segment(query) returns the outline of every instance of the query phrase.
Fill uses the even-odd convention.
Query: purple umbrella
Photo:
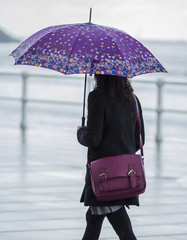
[[[131,78],[138,75],[147,73],[158,72],[167,72],[160,63],[147,48],[138,41],[126,33],[120,30],[114,28],[98,25],[91,23],[84,23],[82,24],[73,24],[54,26],[43,29],[30,37],[18,46],[11,54],[15,59],[15,65],[19,64],[37,66],[54,70],[66,74],[80,74],[87,73],[91,74],[93,73],[113,75],[123,76]]]
[[[20,44],[11,54],[15,59],[15,65],[31,65],[46,68],[60,72],[64,74],[85,74],[85,84],[86,82],[87,74],[91,75],[95,73],[102,74],[122,76],[130,78],[143,74],[157,72],[167,72],[165,69],[149,50],[138,41],[123,31],[113,28],[90,23],[73,24],[61,25],[48,27],[39,31]],[[83,108],[83,120],[84,118],[84,114],[85,102]],[[85,94],[84,96],[84,103],[85,101]]]

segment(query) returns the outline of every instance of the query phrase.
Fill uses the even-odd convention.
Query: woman
[[[95,74],[96,88],[88,95],[88,110],[87,127],[78,127],[77,134],[77,138],[80,144],[88,147],[88,158],[90,162],[100,158],[124,154],[134,154],[139,148],[139,131],[137,123],[136,105],[134,97],[133,90],[129,81],[126,77],[122,77],[107,75],[99,75]],[[88,167],[85,180],[85,186],[81,198],[81,202],[84,202],[84,206],[89,206],[86,216],[87,226],[82,240],[95,240],[99,239],[102,223],[105,217],[106,216],[117,234],[120,240],[137,240],[132,229],[131,223],[124,206],[134,205],[139,206],[139,200],[138,196],[132,198],[107,202],[103,202],[97,201],[92,190],[89,171]],[[141,132],[144,144],[144,128],[141,105],[137,98],[141,119],[141,124],[142,128]]]

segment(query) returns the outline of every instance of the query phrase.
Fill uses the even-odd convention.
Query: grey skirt
[[[122,207],[124,206],[122,205],[113,205],[111,206],[90,206],[90,208],[92,215],[105,215],[111,213],[112,213],[118,210]]]

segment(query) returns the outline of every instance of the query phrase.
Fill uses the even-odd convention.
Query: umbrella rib
[[[42,38],[49,34],[51,32],[50,28],[52,27],[48,27],[44,29],[48,32],[45,32],[42,36],[42,37],[40,36],[34,41],[29,44],[29,46],[25,48],[25,49],[17,59],[17,61],[15,58],[15,63],[17,63],[17,62],[28,50]],[[15,57],[14,56],[15,52],[16,54],[17,48],[18,50],[21,46],[22,45],[26,44],[31,38],[34,38],[32,37],[34,36],[32,35],[19,45],[11,54],[11,56]],[[61,28],[61,25],[56,25],[58,26],[55,26],[53,31],[57,30]],[[36,32],[34,35],[36,35],[43,30],[39,30],[41,31]]]
[[[123,57],[124,63],[125,61],[124,57],[121,51],[121,49],[117,43],[112,37],[113,36],[111,36],[105,31],[106,30],[99,27],[101,26],[97,25],[95,26],[97,27],[102,31],[109,37],[114,41],[112,42],[116,42],[115,43],[118,48],[120,52],[122,57]],[[125,66],[129,69],[128,65]],[[127,33],[126,34],[129,36]]]
[[[96,25],[99,29],[105,33],[108,37],[112,38],[113,42],[115,42],[115,43],[120,51],[121,54],[121,49],[117,43],[105,30],[105,29],[100,28],[100,26],[98,25]],[[123,56],[123,54],[121,55]],[[127,35],[128,35],[128,34],[127,33]],[[123,59],[124,59],[125,58],[123,58]]]
[[[69,65],[70,59],[71,54],[72,56],[73,49],[76,44],[76,42],[77,42],[79,37],[82,33],[82,29],[83,31],[84,29],[83,27],[78,33],[78,35],[75,40],[74,44],[73,44],[71,52],[70,51],[67,64],[66,71],[66,75],[68,71],[69,70],[67,70]]]
[[[130,34],[125,33],[127,36],[135,40],[136,41],[145,48],[146,48],[147,51],[150,52],[143,44],[134,38],[129,35]],[[101,31],[105,32],[106,35],[112,38],[105,30],[105,29],[100,28],[100,27],[98,24],[97,26]],[[163,68],[162,64],[161,64],[157,58],[151,53],[151,55],[155,58],[159,65]],[[121,50],[118,44],[115,40],[113,40],[118,47],[118,48],[121,53]],[[124,58],[123,54],[121,54],[125,63],[126,63],[126,60]],[[129,66],[126,64],[126,68],[130,71]]]

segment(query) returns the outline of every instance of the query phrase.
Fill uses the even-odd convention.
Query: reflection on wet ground
[[[45,127],[47,126],[35,127],[31,126],[23,132],[19,128],[1,127],[0,130],[0,199],[0,240],[39,240],[43,239],[68,240],[80,240],[84,230],[85,224],[84,216],[86,209],[79,201],[80,196],[84,182],[84,178],[86,158],[86,149],[78,144],[76,138],[76,125],[79,125],[77,118],[70,127],[68,124],[61,128],[57,127]],[[186,207],[187,187],[185,175],[187,164],[182,154],[186,151],[182,144],[170,143],[163,143],[162,150],[162,178],[159,179],[155,178],[155,174],[154,143],[148,140],[145,147],[146,161],[145,159],[148,186],[145,194],[141,196],[141,207],[132,207],[128,212],[131,218],[134,229],[138,239],[155,240],[187,239],[187,209]],[[105,219],[100,239],[117,239],[116,234]]]

